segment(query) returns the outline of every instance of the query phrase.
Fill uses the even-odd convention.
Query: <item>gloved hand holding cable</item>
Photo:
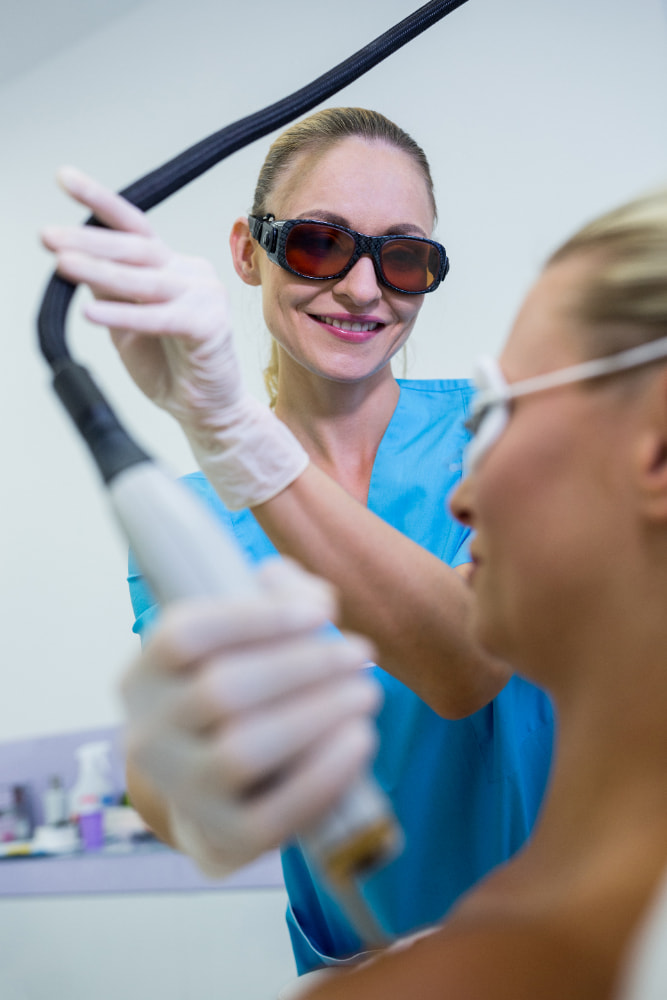
[[[327,812],[368,761],[377,741],[370,714],[378,708],[378,688],[360,668],[372,653],[369,643],[353,635],[344,643],[313,634],[336,611],[331,588],[286,561],[274,561],[259,574],[263,591],[249,599],[199,601],[166,609],[158,627],[123,682],[129,754],[168,805],[167,838],[211,877],[221,877],[305,830]]]
[[[200,467],[230,510],[257,505],[274,497],[302,473],[308,464],[307,454],[287,427],[265,406],[244,390],[233,343],[226,293],[208,260],[176,254],[156,236],[144,213],[102,185],[69,166],[60,170],[59,179],[66,192],[91,210],[109,229],[92,226],[49,227],[42,232],[43,245],[57,254],[59,273],[68,280],[89,285],[97,299],[86,306],[85,315],[91,322],[110,327],[116,347],[131,376],[146,396],[180,421]]]

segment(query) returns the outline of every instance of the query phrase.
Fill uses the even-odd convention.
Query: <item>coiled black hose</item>
[[[335,67],[289,96],[214,133],[119,192],[130,202],[146,212],[234,152],[305,113],[355,80],[466,1],[462,0],[432,0]],[[39,342],[42,353],[55,372],[54,387],[100,464],[99,439],[109,432],[115,418],[110,408],[86,371],[73,361],[67,347],[65,324],[67,312],[76,286],[54,273],[45,291],[38,317]],[[123,459],[119,454],[111,467],[101,468],[106,480],[126,464],[129,454]],[[117,426],[113,437],[118,445],[125,433]],[[87,224],[100,224],[92,216]]]

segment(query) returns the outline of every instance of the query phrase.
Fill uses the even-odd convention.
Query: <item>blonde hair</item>
[[[423,175],[435,220],[437,216],[433,182],[427,158],[422,148],[400,127],[378,112],[361,108],[325,108],[288,128],[271,145],[258,177],[251,214],[262,217],[270,210],[270,198],[280,178],[299,154],[309,151],[323,153],[345,138],[357,136],[370,141],[385,142],[407,153],[418,165]],[[277,396],[279,356],[276,341],[272,340],[269,362],[264,371],[264,381],[271,406],[275,406]]]
[[[611,353],[648,341],[667,336],[667,188],[662,188],[630,202],[599,217],[585,226],[558,249],[551,257],[547,264],[555,263],[580,253],[595,256],[600,265],[590,269],[576,304],[576,311],[590,332],[590,350],[597,355]]]

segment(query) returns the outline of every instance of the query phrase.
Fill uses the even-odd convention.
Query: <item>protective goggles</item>
[[[259,242],[270,260],[286,270],[301,277],[319,280],[340,278],[350,270],[362,255],[371,255],[378,281],[393,290],[407,294],[423,294],[435,290],[449,271],[449,261],[444,247],[437,242],[424,238],[405,235],[368,236],[339,225],[315,220],[303,219],[276,221],[272,215],[262,217],[248,216],[251,235]]]
[[[472,404],[471,413],[465,424],[466,428],[474,435],[465,452],[464,461],[466,475],[474,472],[483,458],[500,437],[509,421],[511,409],[511,401],[517,398],[572,383],[598,378],[641,366],[667,356],[667,336],[618,353],[578,364],[510,384],[506,382],[497,362],[492,357],[483,357],[477,363],[475,381],[477,392]]]

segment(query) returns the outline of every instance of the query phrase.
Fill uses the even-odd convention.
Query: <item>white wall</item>
[[[3,739],[109,724],[120,718],[114,690],[120,668],[136,650],[125,583],[125,548],[110,521],[93,466],[49,388],[48,370],[37,351],[33,317],[51,265],[35,236],[40,225],[83,217],[57,190],[52,177],[60,163],[72,162],[119,188],[204,136],[303,85],[417,7],[415,0],[339,0],[332,5],[293,0],[233,4],[210,0],[158,0],[117,7],[110,1],[96,33],[82,34],[80,16],[59,3],[62,18],[70,17],[77,42],[53,54],[0,86],[1,186],[0,193],[0,258],[3,361],[0,365],[2,485],[0,612],[4,639],[0,733]],[[468,375],[477,352],[497,350],[525,288],[549,250],[586,217],[648,186],[667,181],[667,15],[663,0],[473,0],[336,98],[335,102],[375,107],[404,125],[424,146],[432,163],[440,209],[439,235],[451,254],[453,268],[442,291],[428,298],[413,346],[412,376]],[[262,394],[259,366],[265,344],[256,292],[239,285],[228,262],[226,235],[234,217],[247,209],[267,139],[239,153],[151,214],[160,233],[181,249],[212,256],[229,285],[244,369],[252,391]],[[187,449],[167,418],[140,399],[101,332],[73,320],[71,340],[138,437],[180,473],[193,468]],[[0,910],[0,942],[11,922],[7,905]],[[199,995],[250,996],[240,990]]]

